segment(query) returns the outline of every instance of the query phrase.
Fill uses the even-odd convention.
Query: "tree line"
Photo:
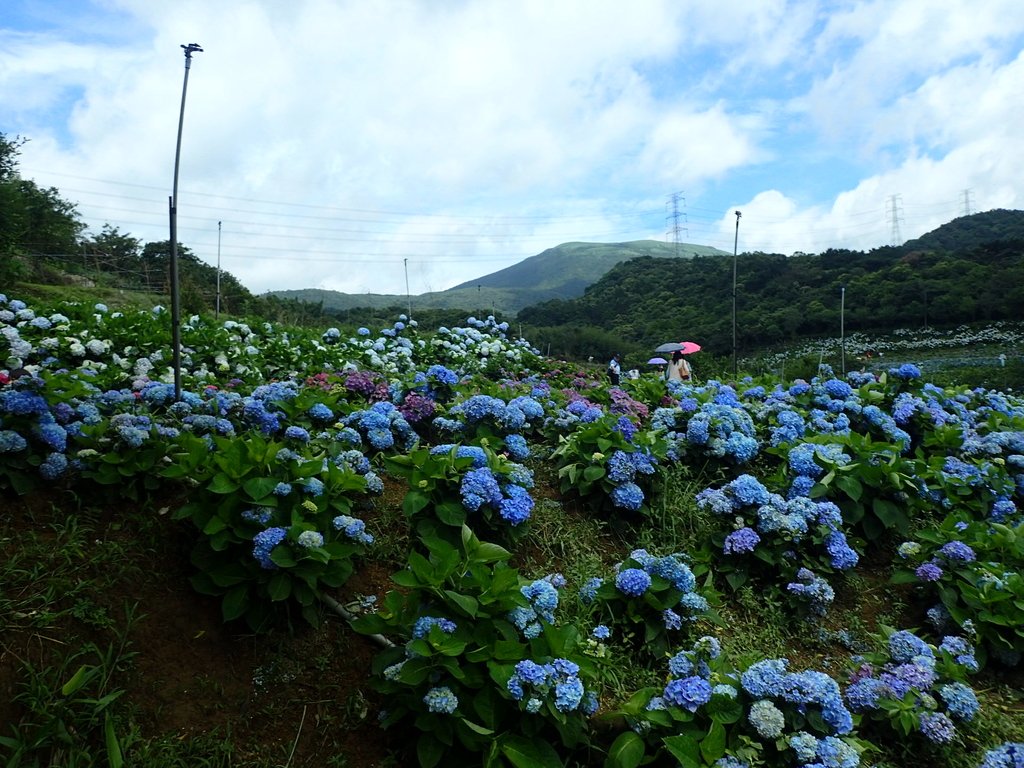
[[[19,153],[26,140],[0,133],[0,285],[8,289],[17,281],[57,284],[71,276],[97,284],[170,298],[170,241],[144,242],[106,223],[99,233],[89,233],[73,202],[64,199],[57,188],[44,188],[20,176],[18,168]],[[320,323],[324,318],[322,303],[303,302],[271,296],[255,296],[228,271],[219,270],[219,310],[233,316],[249,316],[297,324]],[[213,313],[218,305],[218,270],[199,259],[186,245],[178,243],[179,299],[184,314]]]
[[[1016,224],[1003,239],[989,240],[989,230],[969,221],[975,240],[955,251],[929,247],[927,240],[916,241],[917,248],[883,246],[867,252],[831,249],[817,255],[753,253],[740,254],[736,261],[736,345],[741,354],[809,339],[855,332],[886,333],[898,328],[952,328],[962,325],[1024,318],[1024,213],[1015,211],[989,212],[1002,224],[1012,217]],[[720,354],[732,354],[733,257],[707,256],[684,260],[642,257],[618,264],[577,299],[551,301],[525,308],[518,315],[523,325],[553,339],[559,354],[579,354],[574,340],[603,341],[599,334],[615,333],[619,346],[634,344],[644,349],[671,340],[693,340]],[[938,231],[944,240],[955,239],[945,226]],[[611,351],[601,344],[600,355]]]

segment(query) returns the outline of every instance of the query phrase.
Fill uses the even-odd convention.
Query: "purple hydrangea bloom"
[[[726,536],[723,548],[723,554],[742,554],[752,552],[760,541],[760,537],[755,530],[748,527],[744,527]]]
[[[960,541],[955,540],[945,543],[937,552],[949,561],[960,562],[973,562],[976,558],[975,552],[970,546]]]
[[[939,566],[932,562],[926,562],[918,567],[915,571],[916,576],[923,581],[928,582],[937,582],[943,575],[943,571]]]
[[[956,734],[955,725],[948,715],[938,712],[934,713],[925,712],[920,715],[920,730],[932,743],[943,744],[951,742]]]

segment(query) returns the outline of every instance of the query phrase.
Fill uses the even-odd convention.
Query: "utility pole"
[[[219,320],[220,309],[221,305],[221,238],[222,222],[218,220],[218,236],[217,259],[216,284],[216,298],[215,319]]]
[[[182,133],[188,79],[193,52],[204,51],[198,43],[179,46],[184,49],[185,63],[184,76],[178,126],[174,167],[173,190],[169,203],[170,225],[170,281],[172,310],[172,347],[174,382],[174,396],[176,401],[181,400],[181,353],[180,330],[180,304],[178,270],[176,223],[177,215],[178,187]]]
[[[888,214],[891,226],[891,245],[896,246],[900,245],[902,241],[900,229],[900,222],[902,219],[901,195],[895,194],[889,197],[889,205]]]
[[[733,369],[734,379],[738,374],[737,343],[737,267],[738,245],[738,232],[741,215],[741,211],[735,210],[736,221],[735,226],[734,249],[732,284],[732,340],[733,362]]]
[[[672,224],[668,234],[670,235],[674,244],[675,251],[674,256],[679,257],[679,252],[681,240],[680,233],[681,235],[680,216],[682,216],[685,223],[685,212],[680,215],[679,206],[680,199],[685,207],[685,198],[683,198],[681,192],[675,192],[670,196],[671,210],[671,214],[670,219]]]

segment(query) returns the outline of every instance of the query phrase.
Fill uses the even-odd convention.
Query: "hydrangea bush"
[[[610,642],[618,643],[647,658],[659,659],[690,634],[695,623],[710,615],[710,605],[706,596],[698,589],[697,576],[704,573],[704,567],[696,567],[697,573],[691,568],[691,559],[680,552],[659,557],[639,548],[617,565],[614,574],[604,578],[595,576],[582,586],[579,598],[589,607],[592,620],[608,628]]]
[[[653,431],[639,429],[628,417],[605,414],[579,426],[567,436],[561,436],[551,455],[558,467],[558,475],[563,493],[577,495],[586,501],[591,508],[624,516],[644,512],[647,508],[647,500],[654,487],[660,455],[664,455],[665,445]]]
[[[947,516],[938,527],[920,531],[916,538],[900,545],[898,553],[905,567],[894,577],[894,581],[919,585],[923,600],[935,603],[929,613],[938,632],[959,631],[966,627],[976,634],[982,645],[982,662],[990,656],[1001,662],[1016,665],[1024,651],[1024,515],[1008,509],[994,512],[986,520],[971,520],[962,513]]]
[[[323,589],[340,587],[352,574],[357,557],[366,553],[373,540],[355,509],[371,490],[372,475],[358,451],[308,459],[292,452],[283,443],[253,435],[245,441],[216,437],[212,454],[204,438],[188,434],[182,438],[176,460],[163,471],[166,478],[185,477],[193,486],[188,503],[174,512],[175,519],[189,520],[200,535],[191,559],[199,571],[192,577],[193,586],[202,593],[221,596],[224,620],[243,618],[255,631],[265,631],[273,626],[276,610],[294,605],[308,622],[319,623],[318,597]]]
[[[723,654],[718,639],[706,635],[669,659],[667,682],[663,687],[639,690],[615,715],[624,717],[632,729],[618,736],[610,751],[615,766],[637,765],[652,759],[674,759],[683,765],[819,765],[856,768],[866,745],[854,735],[854,717],[844,702],[837,682],[828,674],[815,670],[791,672],[786,658],[769,658],[741,668]]]
[[[354,625],[358,632],[389,635],[398,642],[374,658],[374,686],[387,697],[381,724],[386,728],[413,729],[419,765],[430,768],[444,760],[496,764],[500,756],[514,765],[561,765],[559,754],[583,749],[589,741],[588,717],[598,709],[594,662],[580,651],[581,640],[575,627],[558,625],[561,578],[556,574],[530,582],[506,564],[511,554],[497,545],[480,541],[466,526],[462,528],[458,546],[428,536],[424,541],[428,554],[411,553],[407,568],[392,576],[402,591],[390,591],[376,612],[360,617]]]
[[[868,722],[890,728],[902,737],[917,733],[933,744],[950,744],[957,736],[956,725],[971,721],[979,711],[979,702],[973,690],[965,681],[969,674],[977,671],[978,667],[972,644],[963,636],[945,636],[937,647],[920,639],[911,630],[890,630],[885,642],[885,650],[865,655],[852,672],[844,698],[852,711],[862,714]],[[861,728],[866,733],[874,730],[866,723]],[[873,734],[877,738],[886,739],[884,735]]]

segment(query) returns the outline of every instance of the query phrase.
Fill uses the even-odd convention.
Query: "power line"
[[[549,214],[541,215],[497,215],[493,214],[469,215],[457,215],[442,213],[415,212],[333,206],[241,197],[223,194],[185,190],[190,197],[205,197],[278,206],[330,211],[367,214],[377,216],[388,216],[425,218],[432,217],[457,220],[544,221],[564,221],[615,218],[634,218],[653,215],[657,211],[651,210],[643,210],[632,212],[612,212],[597,214],[554,216]],[[50,171],[35,170],[30,172],[62,177],[73,178],[117,186],[124,186],[162,191],[162,187],[73,175]],[[66,188],[62,191],[73,191],[110,196],[116,196],[111,193],[106,193]]]

